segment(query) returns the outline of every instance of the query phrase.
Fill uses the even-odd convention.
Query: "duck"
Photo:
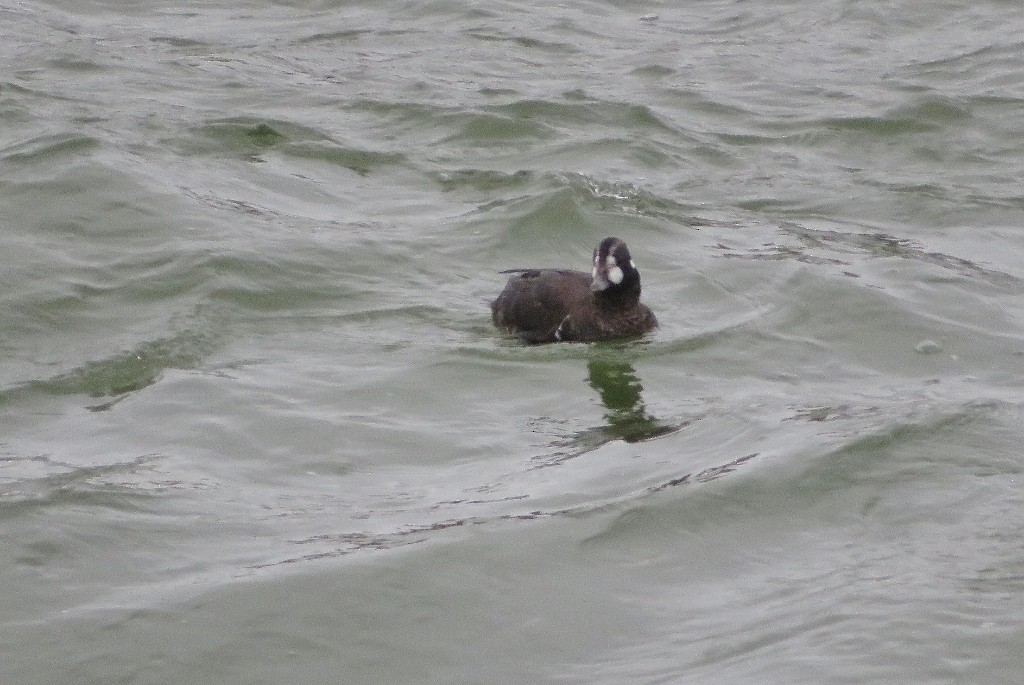
[[[654,312],[640,302],[641,286],[640,275],[625,242],[615,237],[607,237],[594,249],[591,273],[567,269],[509,269],[499,273],[513,273],[503,290],[491,304],[492,320],[497,329],[516,335],[523,343],[534,344],[561,342],[589,342],[642,336],[658,326]]]

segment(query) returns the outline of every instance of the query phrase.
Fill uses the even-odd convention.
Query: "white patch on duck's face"
[[[605,260],[605,264],[607,276],[607,280],[612,284],[617,285],[621,283],[624,277],[623,271],[618,265],[616,258],[612,255],[608,255]]]

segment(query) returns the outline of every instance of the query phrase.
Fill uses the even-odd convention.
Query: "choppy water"
[[[1024,671],[1024,454],[1024,192],[1023,6],[1005,2],[633,2],[234,3],[0,3],[0,352],[0,606],[3,683],[514,683],[1017,682]],[[640,342],[524,348],[491,329],[487,304],[503,285],[500,268],[586,265],[596,241],[613,234],[628,241],[662,328]]]

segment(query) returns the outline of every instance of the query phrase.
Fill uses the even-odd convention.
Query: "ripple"
[[[58,462],[44,456],[28,457],[0,457],[0,461],[4,466],[5,479],[0,485],[0,519],[5,520],[52,510],[78,507],[110,509],[123,512],[140,513],[147,511],[151,500],[158,494],[159,488],[148,484],[151,472],[160,459],[157,455],[146,455],[125,462],[88,466],[79,466]],[[23,558],[22,563],[32,563],[29,558]],[[33,545],[26,545],[24,549],[32,550]]]
[[[97,149],[102,145],[97,138],[71,133],[48,134],[24,141],[8,145],[0,150],[0,158],[8,162],[28,165],[41,163],[70,156],[75,157]]]
[[[157,382],[165,369],[193,369],[198,367],[217,345],[217,335],[207,331],[194,329],[183,331],[171,336],[142,343],[134,348],[101,360],[89,362],[72,370],[46,379],[33,381],[0,392],[0,406],[23,401],[27,395],[70,395],[83,394],[93,398],[111,397],[118,400],[130,393],[139,391]],[[112,408],[113,403],[108,402],[90,407],[96,411]]]

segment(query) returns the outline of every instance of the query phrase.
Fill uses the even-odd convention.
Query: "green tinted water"
[[[12,682],[576,682],[1012,682],[1021,671],[1021,464],[1022,286],[1017,10],[1000,4],[788,5],[720,2],[691,7],[509,4],[213,5],[197,8],[29,3],[0,9],[8,33],[0,48],[0,222],[5,236],[0,271],[0,515],[4,680]],[[639,342],[526,348],[491,329],[488,307],[511,266],[587,267],[594,244],[611,234],[628,241],[661,328]]]

